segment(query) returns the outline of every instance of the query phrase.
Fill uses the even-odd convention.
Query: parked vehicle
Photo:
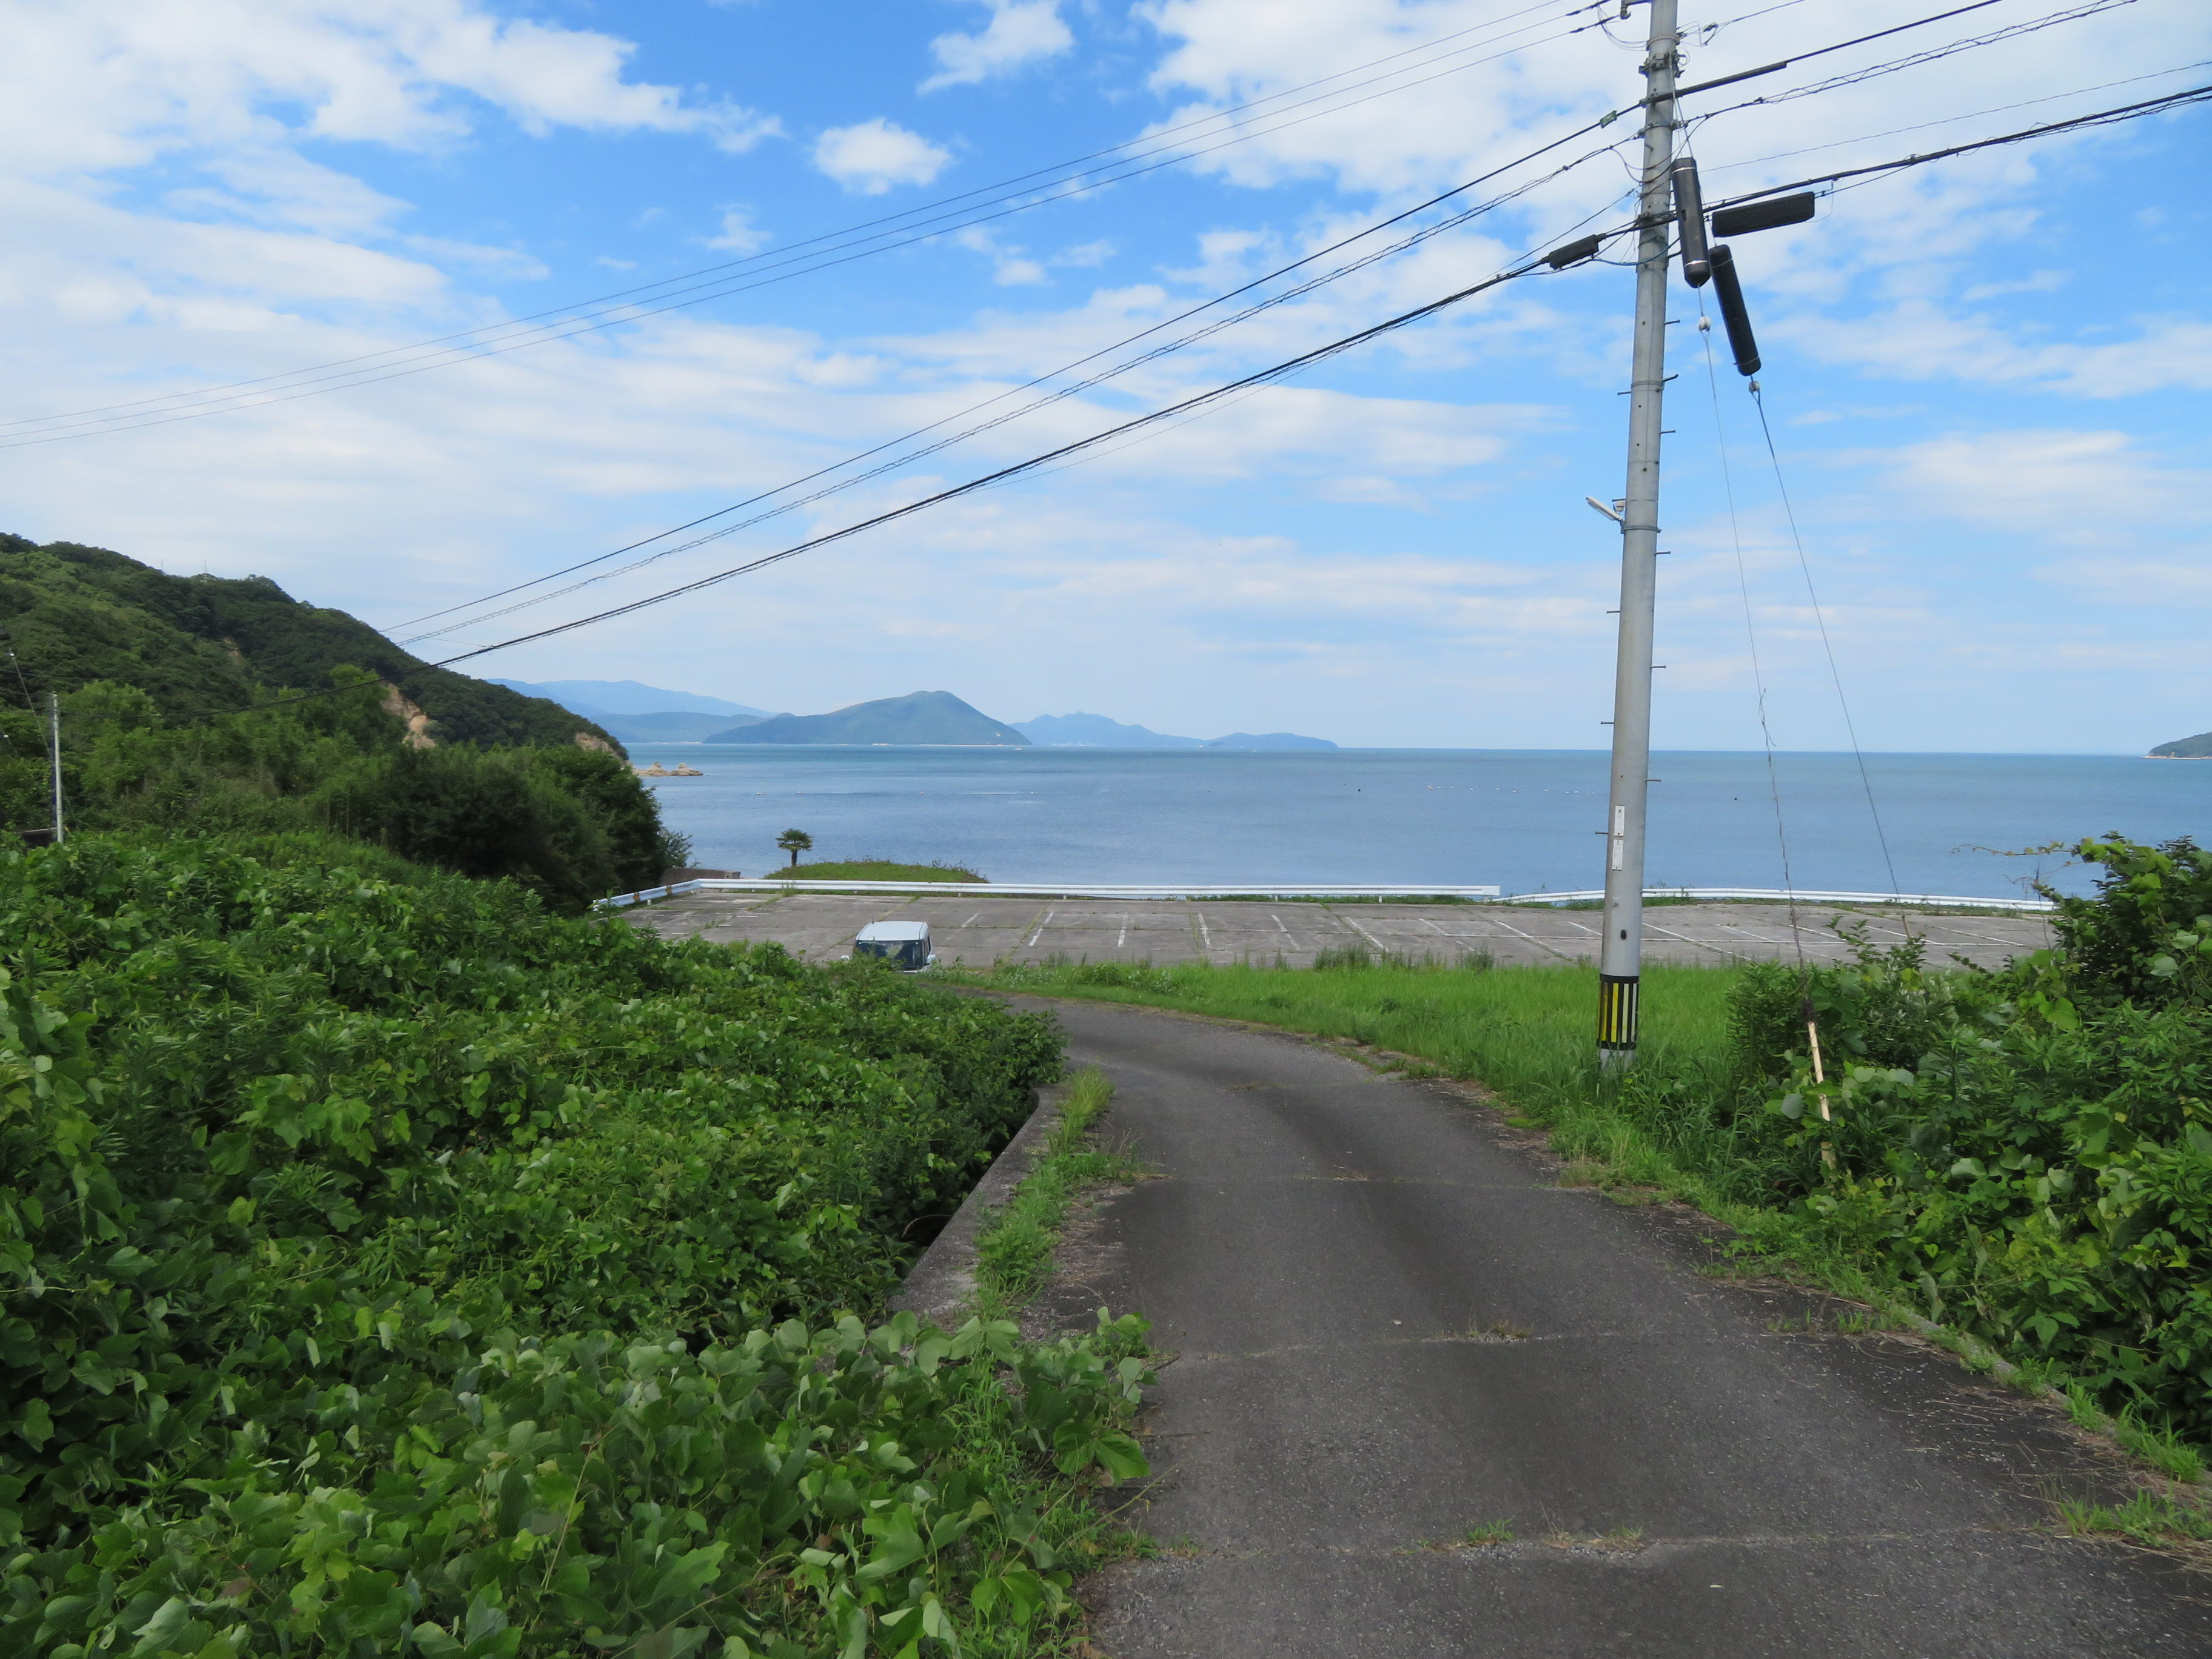
[[[931,933],[927,923],[910,921],[877,921],[864,927],[856,936],[852,953],[855,958],[872,957],[892,959],[903,972],[920,971],[934,964],[939,958],[931,951]]]

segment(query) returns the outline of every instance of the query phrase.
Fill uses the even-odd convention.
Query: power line
[[[2138,118],[2212,100],[2212,85],[2203,85],[2163,96],[1996,137],[1973,141],[1890,161],[1844,169],[1747,192],[1706,204],[1708,211],[1823,185],[1920,166],[1977,150],[2028,141],[2036,137]]]
[[[1766,64],[1673,89],[1666,95],[1673,100],[1776,72],[1791,65],[1974,11],[1998,3],[2000,0],[1973,0],[1972,3],[1811,51],[1802,52]]]
[[[503,649],[573,631],[673,599],[1039,469],[1120,436],[1215,404],[1232,394],[1267,384],[1549,264],[1547,257],[1523,259],[1491,278],[1271,368],[925,498],[705,578],[554,627],[472,649],[423,666],[441,668]],[[1960,154],[2077,128],[2117,123],[2212,98],[2212,85],[2033,129],[1752,192],[1706,205],[1709,210],[1834,180],[1927,164]],[[252,712],[334,694],[335,687],[256,704]],[[1638,229],[1632,222],[1587,239],[1596,246]]]
[[[1893,60],[1850,71],[1710,112],[1704,118],[1763,106],[1773,106],[1835,90],[1940,60],[1967,51],[1983,48],[2017,37],[2136,3],[2133,0],[2085,0],[2087,3]],[[1802,59],[1792,59],[1771,67],[1780,68]]]
[[[411,627],[461,610],[473,610],[477,605],[483,605],[603,563],[624,553],[631,552],[730,514],[766,501],[775,495],[812,482],[842,468],[871,458],[890,447],[910,441],[938,429],[951,422],[977,412],[1008,398],[1032,389],[1110,352],[1116,351],[1186,319],[1198,313],[1260,286],[1328,254],[1340,250],[1352,242],[1439,204],[1524,162],[1607,124],[1613,117],[1610,115],[1598,121],[1586,125],[1564,137],[1466,183],[1403,213],[1385,220],[1314,254],[1291,264],[1230,292],[1181,313],[1177,316],[1101,349],[1075,362],[1026,382],[1023,385],[955,415],[904,435],[817,471],[792,482],[755,495],[732,505],[640,541],[627,544],[611,552],[595,556],[539,577],[496,591],[478,599],[463,602],[426,615],[398,626]],[[741,524],[708,536],[700,538],[678,547],[666,549],[620,569],[604,573],[601,576],[589,579],[592,581],[612,579],[678,552],[684,551],[738,530],[753,526],[767,520],[821,499],[860,483],[882,476],[884,471],[938,452],[951,444],[957,442],[981,431],[988,429],[1053,401],[1057,401],[1096,384],[1106,376],[1096,376],[1075,386],[1064,389],[1047,398],[1039,400],[1011,415],[999,417],[915,453],[884,463],[861,474],[798,501],[787,503],[755,516]],[[1784,61],[1794,62],[1823,55],[1914,27],[1981,9],[1997,3],[1997,0],[1976,0],[1976,3],[1919,20],[1914,23],[1905,24],[1802,54],[1798,58]],[[2113,4],[2132,3],[2132,0],[2093,0],[2093,4],[2085,8],[2077,8],[2075,11],[2061,15],[2057,17],[2036,20],[1999,32],[1986,39],[1993,40],[2025,29],[2046,27],[2051,22]],[[412,637],[404,642],[410,643],[422,639],[432,638],[489,618],[479,617],[470,622],[457,623],[443,629]],[[1232,321],[1240,319],[1268,305],[1278,303],[1308,289],[1301,289],[1241,313]],[[556,593],[544,595],[526,604],[542,603],[589,585],[589,581],[574,585]],[[1960,51],[1976,44],[1987,44],[1984,41],[1956,43],[1937,50],[1942,53]],[[1111,372],[1117,374],[1151,360],[1158,354],[1154,352]],[[1874,70],[1858,72],[1863,76],[1881,72],[1884,66],[1878,66]],[[513,611],[526,607],[521,605],[509,607],[495,615],[510,614]],[[1204,334],[1218,331],[1209,328],[1193,338],[1202,337]],[[1796,90],[1782,95],[1785,98],[1799,95]],[[1463,215],[1451,222],[1463,222],[1468,216]],[[1450,228],[1449,224],[1437,229]],[[1778,9],[1783,8],[1776,7],[1769,9]],[[1411,242],[1399,246],[1409,246]]]
[[[1214,403],[1234,392],[1268,383],[1447,308],[1460,301],[1542,268],[1547,262],[1540,257],[1522,261],[1489,279],[1271,368],[927,497],[709,576],[562,624],[471,650],[431,665],[441,667],[613,619],[696,592],[1015,477],[1118,436]],[[2133,118],[2212,98],[2212,85],[2036,128],[1753,192],[1707,206],[1716,208],[1838,179],[1923,165],[1958,155],[2051,133]],[[1599,243],[1637,230],[1633,222],[1599,234]]]
[[[441,668],[499,650],[575,630],[677,599],[1012,479],[1109,441],[1212,404],[1235,392],[1268,384],[1434,314],[1473,296],[1546,268],[1546,261],[1540,256],[1525,259],[1504,271],[1338,340],[1244,377],[902,506],[696,580],[573,621],[466,652],[430,665]]]
[[[799,243],[486,327],[252,380],[118,404],[0,422],[0,434],[23,428],[3,448],[136,429],[368,385],[590,332],[819,271],[1124,182],[1581,32],[1572,28],[1290,121],[1274,118],[1478,49],[1485,41],[1268,112],[1253,126],[1200,149],[1159,141],[1293,97],[1297,94],[1543,9],[1549,4],[1533,6],[1364,64],[1082,157]],[[1059,178],[958,209],[952,203],[1050,174]],[[1600,3],[1593,0],[1558,15],[1560,22]],[[1095,168],[1082,165],[1102,157],[1119,157]],[[1070,186],[1041,197],[1031,193],[1059,185]],[[1165,155],[1147,166],[1127,165]]]
[[[1753,166],[1926,129],[2109,89],[2114,87],[2137,84],[2142,81],[2187,73],[2212,65],[2212,59],[2196,63],[1972,112],[1966,112],[1875,133],[1862,135],[1745,161],[1723,163],[1705,169],[1708,176],[1717,172]]]
[[[744,530],[877,477],[1152,362],[1259,313],[1437,236],[1546,184],[1611,149],[1607,147],[1329,271],[1317,275],[1193,331],[1020,406],[801,497],[677,546],[665,548],[632,564],[490,615],[508,614]],[[1595,130],[1594,122],[1443,193],[1126,338],[940,421],[787,483],[620,549],[397,626],[404,628],[476,607],[582,570],[757,503],[927,434],[1123,349],[1422,212]],[[481,615],[397,641],[407,645],[490,619]]]

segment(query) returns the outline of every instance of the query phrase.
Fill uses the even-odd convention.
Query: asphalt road
[[[941,957],[980,967],[995,961],[1116,960],[1169,963],[1194,960],[1308,966],[1320,950],[1354,947],[1448,959],[1484,951],[1501,964],[1574,962],[1594,957],[1599,942],[1595,912],[1530,907],[1304,902],[1138,902],[955,896],[925,898],[702,892],[626,911],[633,924],[669,937],[696,937],[722,942],[774,939],[807,960],[848,956],[854,933],[868,921],[894,919],[928,922]],[[2048,924],[2041,916],[1999,914],[1906,917],[1893,910],[1802,906],[1799,934],[1809,959],[1834,962],[1848,950],[1831,923],[1863,927],[1874,944],[1897,944],[1911,931],[1929,939],[1930,966],[1948,966],[1953,956],[1990,968],[2050,943]],[[1645,915],[1646,960],[1710,963],[1794,954],[1788,909],[1776,904],[1655,905]]]
[[[1159,1173],[1103,1204],[1066,1243],[1062,1279],[1037,1316],[1082,1323],[1100,1304],[1146,1313],[1168,1364],[1148,1424],[1157,1479],[1133,1519],[1173,1550],[1093,1580],[1098,1644],[1115,1659],[1663,1656],[2009,1659],[2212,1654],[2212,1581],[2150,1554],[2059,1535],[2050,1495],[2122,1491],[2126,1468],[2048,1411],[1968,1376],[1950,1358],[1897,1337],[1802,1334],[1832,1303],[1702,1275],[1711,1224],[1672,1206],[1632,1208],[1559,1183],[1547,1158],[1491,1115],[1442,1085],[1389,1078],[1299,1040],[1105,1006],[1058,1003],[1078,1062],[1103,1065],[1118,1091],[1103,1133],[1127,1140]],[[1514,1536],[1500,1547],[1454,1547],[1468,1527],[1501,1521]]]

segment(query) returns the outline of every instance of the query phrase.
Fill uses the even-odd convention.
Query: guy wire
[[[1829,633],[1771,431],[1759,383],[1754,377],[1749,385],[1800,566],[1820,634],[1841,712],[1893,894],[1901,893],[1891,853]]]
[[[1769,718],[1766,686],[1761,665],[1728,447],[1726,427],[1718,392],[1710,326],[1702,291],[1697,291],[1701,339],[1716,427],[1717,444],[1729,519],[1755,689],[1757,712],[1761,731],[1788,908],[1792,945],[1800,977],[1802,997],[1810,999],[1809,971],[1804,952],[1777,766],[1776,750]]]

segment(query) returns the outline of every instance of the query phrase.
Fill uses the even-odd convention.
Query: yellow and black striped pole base
[[[1638,1044],[1639,976],[1601,974],[1598,1023],[1598,1046],[1604,1054],[1625,1059],[1632,1054]]]

